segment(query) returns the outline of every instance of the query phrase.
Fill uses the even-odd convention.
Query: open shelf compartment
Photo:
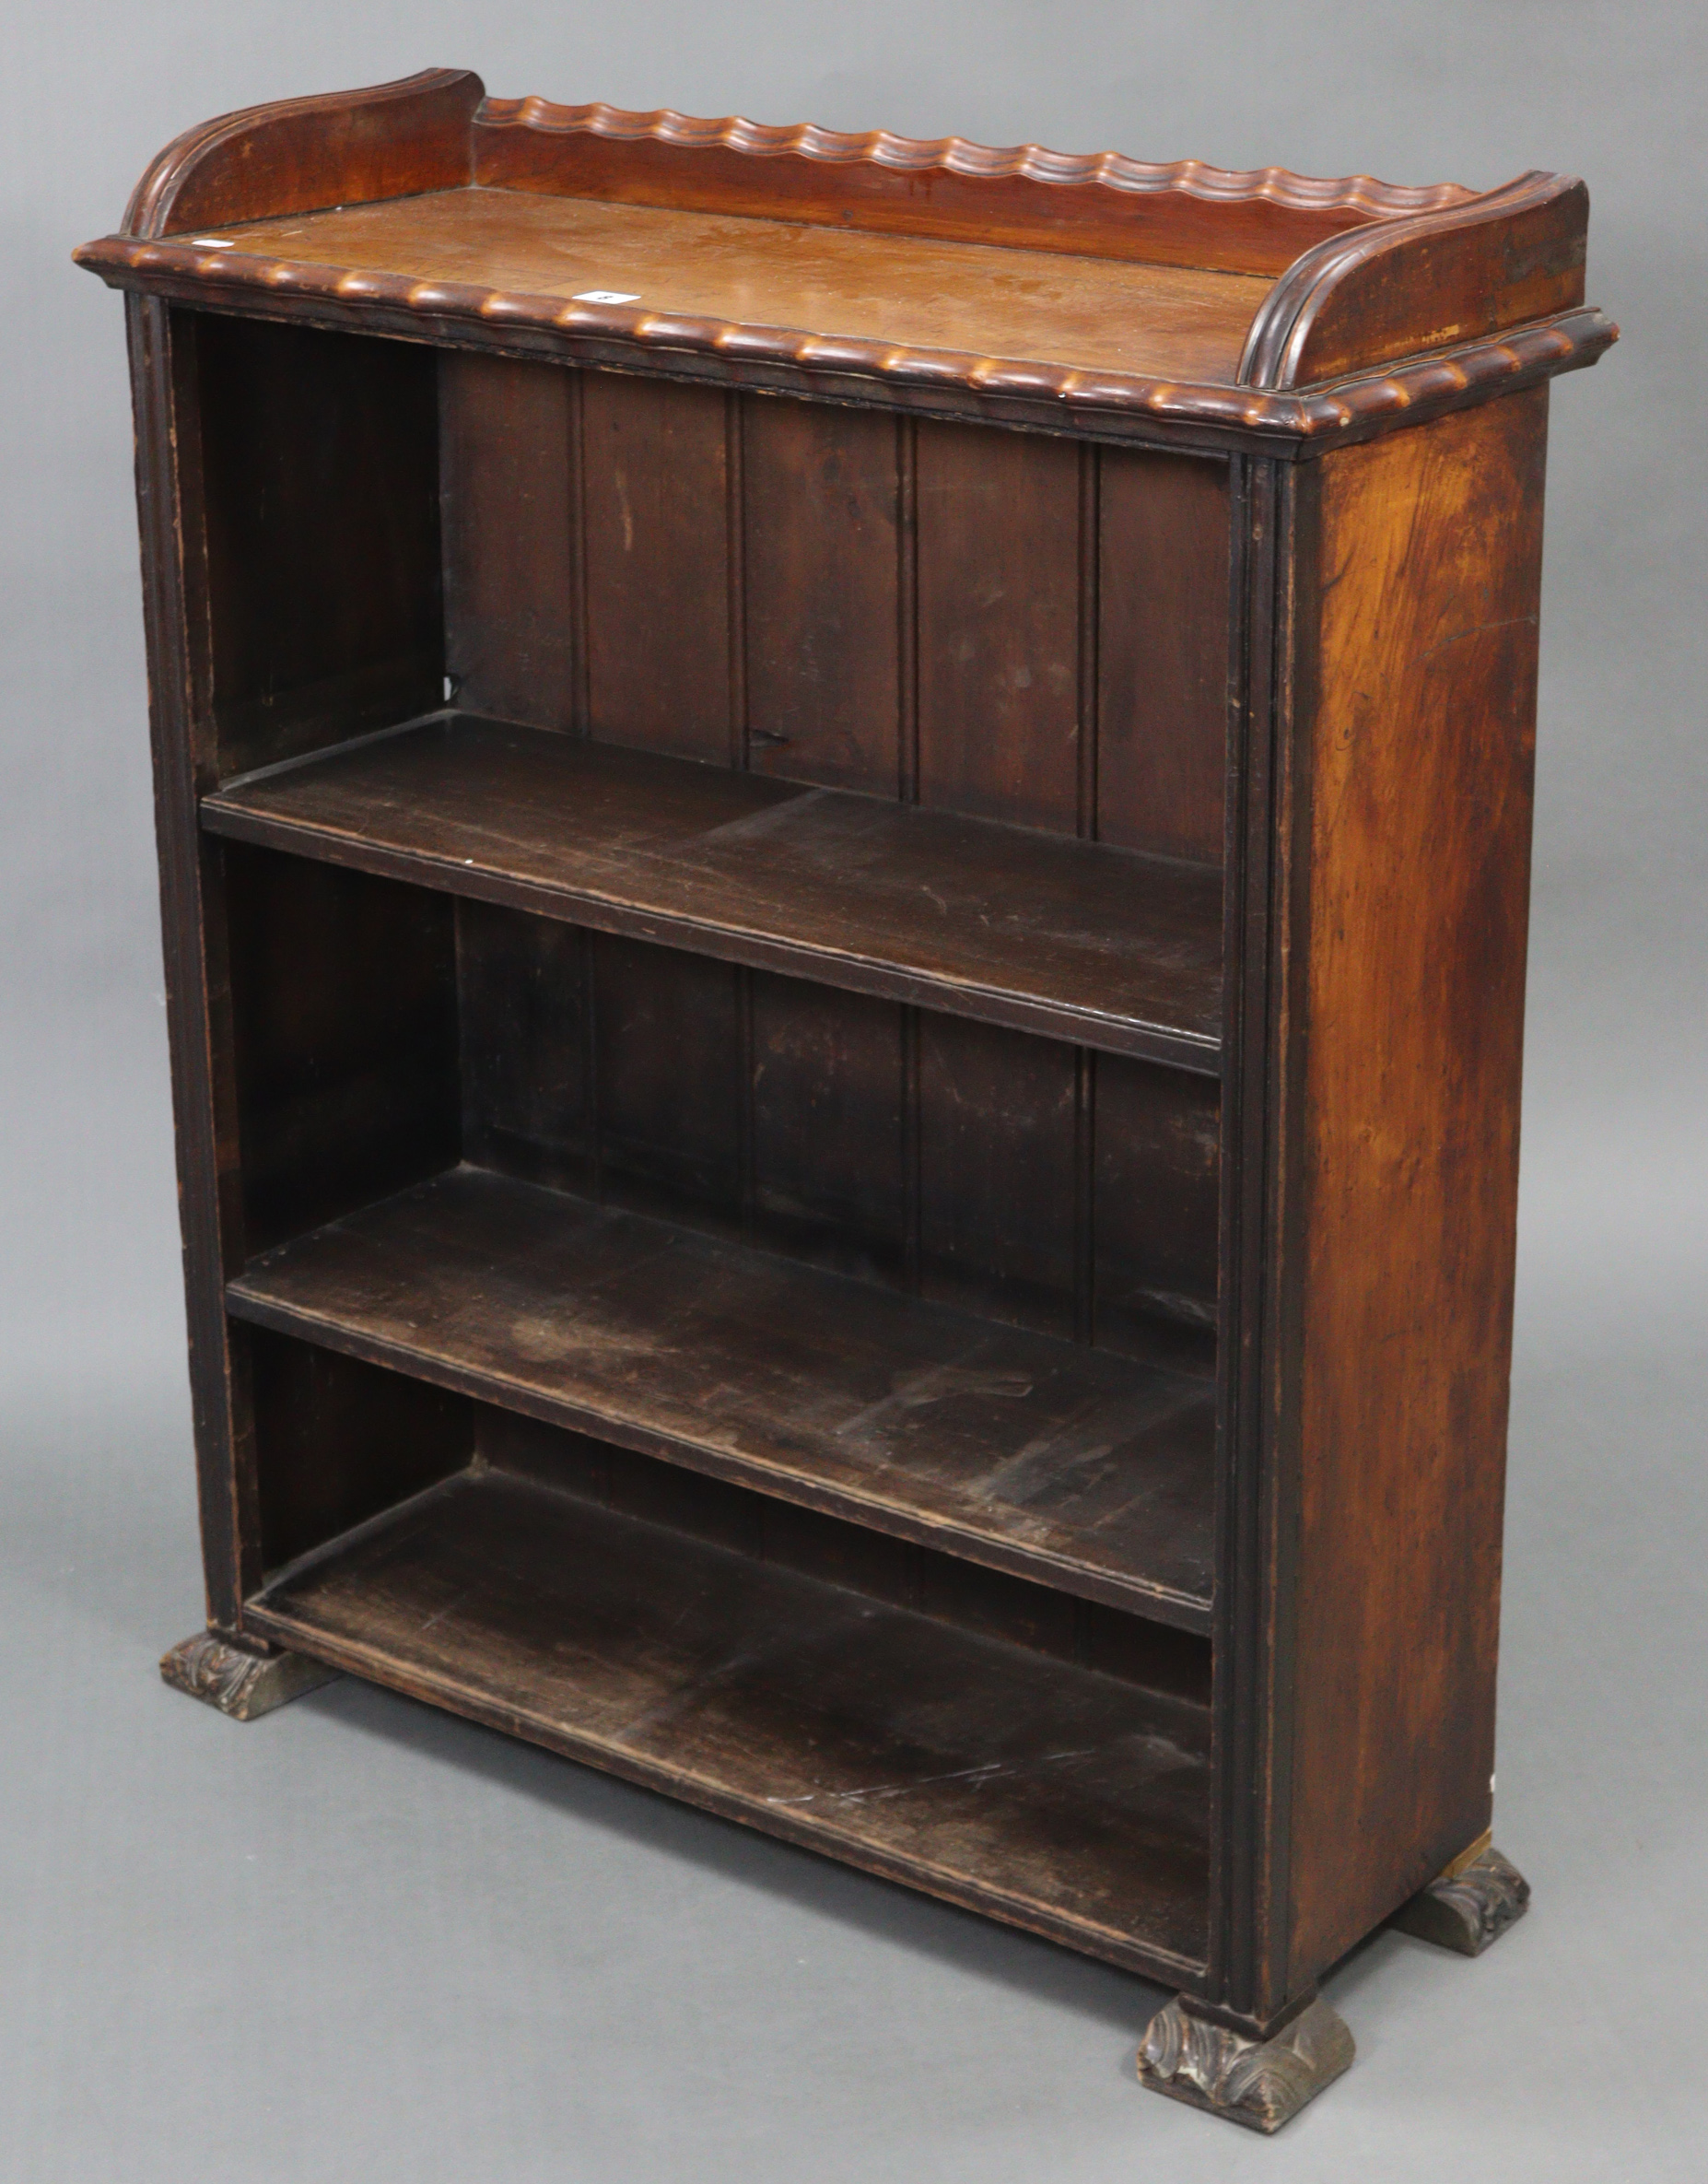
[[[974,1632],[557,1490],[536,1478],[479,1463],[352,1530],[276,1575],[244,1611],[249,1626],[287,1647],[733,1818],[1155,1977],[1176,1979],[1203,1959],[1208,1885],[1209,1712],[1203,1704]]]
[[[452,713],[228,783],[203,802],[203,823],[216,833],[836,984],[1214,1073],[1220,1054],[1221,880],[1206,866]]]
[[[607,1439],[1192,1630],[1209,1631],[1214,1517],[1214,1388],[1206,1381],[801,1266],[765,1252],[464,1167],[280,1247],[254,1262],[227,1293],[239,1317]]]

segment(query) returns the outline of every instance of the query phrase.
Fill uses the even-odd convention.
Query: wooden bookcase
[[[1584,301],[1584,187],[1536,172],[1492,193],[1338,182],[487,100],[474,76],[439,71],[370,91],[272,105],[192,131],[153,164],[120,232],[76,254],[128,297],[207,1619],[166,1673],[244,1719],[339,1669],[375,1680],[1167,1983],[1139,2070],[1155,2087],[1271,2130],[1351,2059],[1319,1976],[1390,1915],[1474,1954],[1528,1893],[1489,1843],[1547,380],[1598,358],[1616,331]]]

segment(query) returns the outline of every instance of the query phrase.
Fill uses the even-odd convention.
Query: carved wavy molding
[[[482,129],[521,129],[551,135],[590,135],[622,144],[648,140],[683,151],[722,149],[762,159],[790,156],[830,164],[867,164],[908,175],[935,170],[988,182],[1015,177],[1066,187],[1094,186],[1125,193],[1174,192],[1220,205],[1260,200],[1299,212],[1349,211],[1375,220],[1435,211],[1468,202],[1478,194],[1458,184],[1394,185],[1363,175],[1332,179],[1306,178],[1279,166],[1237,172],[1190,159],[1164,164],[1144,162],[1118,153],[1062,154],[1034,145],[997,149],[957,137],[920,141],[882,131],[855,135],[808,125],[771,126],[738,117],[698,119],[668,109],[638,113],[599,103],[567,107],[530,98],[485,100],[474,119]]]
[[[1269,392],[1232,384],[1188,383],[837,337],[283,260],[231,250],[205,250],[189,241],[110,237],[76,252],[77,261],[116,284],[214,307],[485,347],[660,372],[679,372],[847,399],[931,404],[935,397],[959,397],[957,412],[1071,430],[1187,429],[1212,438],[1281,440],[1316,447],[1411,420],[1595,362],[1619,333],[1600,311],[1585,306],[1486,339],[1299,391]]]

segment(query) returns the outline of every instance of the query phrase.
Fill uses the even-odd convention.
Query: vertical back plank
[[[568,730],[578,725],[571,431],[575,375],[558,365],[450,350],[440,353],[441,504],[448,673],[457,680],[457,702],[469,710],[547,728]]]
[[[728,405],[721,390],[591,371],[582,386],[584,548],[591,733],[601,740],[728,765],[731,757],[731,696]]]
[[[1076,1051],[1067,1045],[965,1020],[922,1012],[918,1015],[918,1160],[920,1282],[924,1294],[1041,1331],[1071,1336],[1075,1333]]]
[[[730,1233],[739,1233],[743,1214],[743,1071],[737,969],[710,958],[605,934],[594,934],[591,950],[601,1189],[608,1202]]]
[[[1103,450],[1100,469],[1099,725],[1096,832],[1112,844],[1213,863],[1223,861],[1227,705],[1230,524],[1227,464],[1218,459],[1149,451]]]
[[[1075,443],[973,426],[920,422],[917,429],[918,802],[964,813],[1072,833],[1079,826],[1081,705],[1081,456]]]
[[[896,423],[883,413],[755,397],[744,407],[748,762],[755,772],[885,796],[895,794],[899,764],[898,479]]]
[[[752,1087],[756,1237],[767,1246],[865,1278],[895,1282],[902,1277],[906,1247],[901,1011],[895,1004],[756,972],[752,979]]]

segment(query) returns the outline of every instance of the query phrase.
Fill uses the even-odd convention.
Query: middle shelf
[[[1215,1075],[1220,1066],[1222,885],[1211,867],[463,714],[445,713],[228,783],[203,801],[203,824],[222,836],[769,969]]]
[[[465,1165],[260,1255],[227,1291],[233,1315],[537,1417],[1197,1633],[1211,1629],[1214,1516],[1214,1388],[1210,1381],[1002,1323]]]

